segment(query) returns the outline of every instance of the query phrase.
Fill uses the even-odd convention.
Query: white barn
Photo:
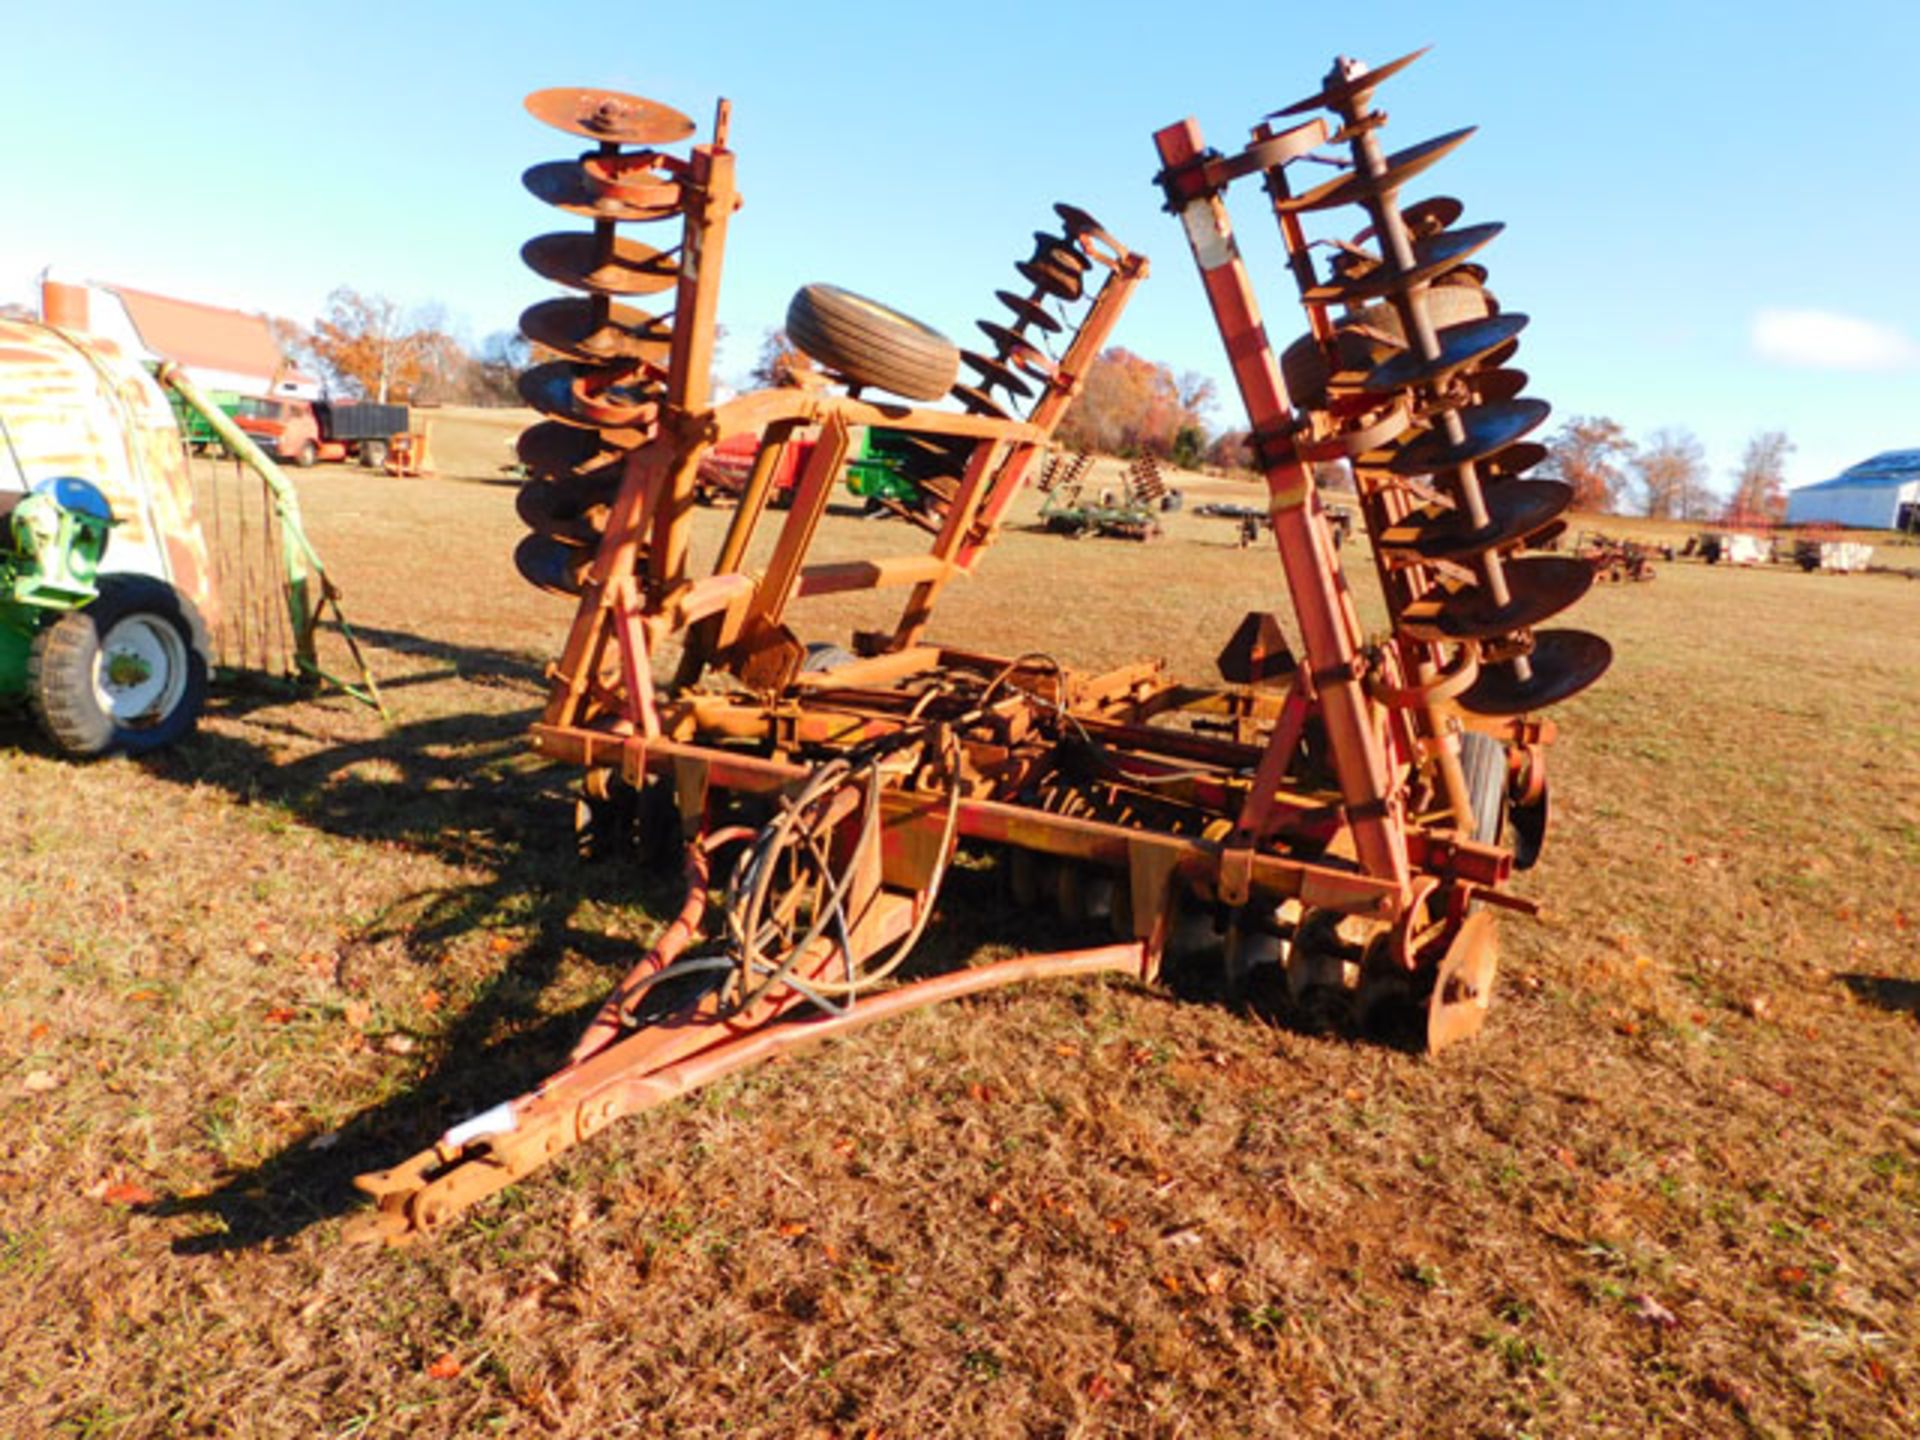
[[[1920,449],[1886,451],[1849,468],[1837,477],[1789,491],[1787,517],[1788,524],[1831,523],[1850,529],[1920,530]]]

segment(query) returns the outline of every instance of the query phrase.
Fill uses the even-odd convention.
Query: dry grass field
[[[1618,648],[1610,677],[1556,714],[1556,822],[1542,866],[1521,882],[1547,917],[1504,921],[1502,984],[1485,1034],[1436,1061],[1299,1023],[1267,993],[1229,1006],[1203,965],[1162,991],[1114,980],[1024,989],[911,1016],[620,1125],[416,1250],[343,1248],[352,1174],[392,1162],[557,1062],[593,1003],[678,898],[672,886],[573,860],[568,781],[522,743],[570,610],[517,580],[506,434],[439,420],[440,477],[402,482],[329,466],[299,476],[310,525],[392,699],[393,725],[342,699],[223,694],[193,741],[152,761],[63,764],[12,720],[0,727],[0,1426],[3,1436],[712,1436],[1853,1435],[1920,1434],[1920,583],[1664,564],[1656,584],[1598,589],[1575,615]],[[1285,605],[1271,549],[1235,549],[1232,524],[1183,514],[1160,545],[1065,541],[1015,529],[940,615],[943,638],[1097,664],[1159,653],[1199,677],[1243,611]],[[981,944],[1057,945],[1061,936],[1005,916],[989,870],[959,874],[931,964]],[[831,517],[822,554],[911,540],[902,526]],[[836,632],[864,611],[820,606]]]

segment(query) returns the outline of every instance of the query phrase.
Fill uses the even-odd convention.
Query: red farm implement
[[[528,336],[566,358],[530,373],[524,393],[549,419],[525,432],[524,573],[580,600],[533,743],[582,771],[582,842],[680,859],[686,904],[609,996],[564,1066],[530,1092],[457,1126],[409,1162],[359,1180],[378,1204],[355,1223],[360,1237],[405,1243],[614,1122],[779,1052],[919,1006],[1027,979],[1108,971],[1154,980],[1175,927],[1201,921],[1222,934],[1230,977],[1260,958],[1281,958],[1291,984],[1339,988],[1361,1012],[1410,1012],[1433,1050],[1477,1031],[1495,983],[1495,909],[1531,909],[1503,888],[1538,852],[1546,820],[1545,725],[1531,714],[1592,684],[1610,660],[1597,636],[1537,627],[1593,583],[1584,563],[1520,552],[1562,523],[1567,487],[1520,477],[1540,452],[1524,438],[1548,413],[1505,364],[1525,317],[1500,312],[1471,258],[1501,227],[1457,225],[1458,201],[1401,201],[1405,185],[1465,138],[1464,132],[1387,155],[1372,93],[1413,56],[1372,72],[1342,61],[1314,96],[1254,132],[1236,156],[1208,151],[1191,121],[1159,133],[1160,186],[1185,228],[1252,424],[1293,623],[1256,611],[1225,638],[1218,686],[1176,683],[1156,660],[1087,675],[1044,655],[993,656],[928,638],[943,587],[975,569],[1148,266],[1083,211],[1064,204],[983,330],[992,353],[963,354],[917,322],[846,292],[813,285],[796,297],[787,332],[821,369],[797,384],[711,404],[707,384],[726,229],[737,204],[723,102],[711,140],[674,155],[693,124],[656,103],[604,92],[547,91],[528,101],[536,117],[597,143],[583,158],[529,171],[533,192],[593,222],[592,233],[543,235],[525,247],[532,268],[582,295],[539,304],[522,318]],[[1111,942],[900,979],[960,852],[997,862],[1015,899],[1102,920]],[[862,425],[909,438],[934,479],[933,538],[923,553],[809,564],[808,552]],[[1262,181],[1310,327],[1282,357],[1270,350],[1222,198],[1233,180]],[[1311,472],[1335,458],[1351,463],[1392,621],[1387,634],[1362,631]],[[759,442],[710,568],[690,564],[689,526],[702,456],[744,434]],[[903,592],[896,622],[811,648],[792,619],[810,597],[887,588]],[[746,563],[789,447],[809,444],[771,550]],[[678,225],[677,246],[657,251],[617,235],[626,221]],[[1307,240],[1308,220],[1353,205],[1365,213],[1329,244]],[[1293,163],[1335,161],[1334,178],[1296,192]],[[670,318],[613,297],[670,293]]]

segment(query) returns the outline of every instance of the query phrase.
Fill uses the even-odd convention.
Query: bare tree
[[[1728,508],[1730,521],[1778,523],[1786,514],[1785,459],[1796,448],[1784,431],[1762,431],[1749,440],[1735,475],[1735,487]]]
[[[1644,513],[1651,518],[1702,518],[1710,512],[1712,497],[1706,485],[1707,468],[1701,444],[1693,434],[1683,428],[1665,428],[1654,432],[1645,446],[1636,453],[1631,462],[1640,487]]]
[[[1621,425],[1611,418],[1600,416],[1572,416],[1562,425],[1549,444],[1549,454],[1541,474],[1562,481],[1572,487],[1576,509],[1612,513],[1622,497],[1628,479],[1623,466],[1632,461],[1636,448]]]
[[[761,350],[747,377],[749,385],[754,388],[772,388],[793,382],[796,376],[811,368],[811,360],[793,345],[783,328],[771,328],[764,333]]]

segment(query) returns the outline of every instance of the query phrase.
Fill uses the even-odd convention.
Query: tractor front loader
[[[1290,613],[1250,613],[1223,642],[1216,685],[1181,683],[1156,659],[1087,674],[1048,654],[997,655],[931,638],[931,613],[947,584],[975,571],[1148,265],[1084,211],[1064,203],[981,329],[992,352],[962,353],[925,325],[846,290],[811,285],[795,296],[787,332],[821,369],[791,385],[712,404],[707,381],[727,225],[737,205],[724,101],[711,139],[677,155],[693,123],[656,102],[600,91],[541,91],[528,108],[594,148],[526,175],[533,193],[592,222],[592,232],[542,235],[523,251],[534,270],[578,293],[528,310],[522,329],[564,358],[529,373],[523,392],[549,418],[523,435],[522,573],[579,603],[533,743],[581,772],[581,846],[683,867],[686,903],[613,990],[563,1066],[530,1092],[456,1126],[414,1159],[358,1181],[377,1203],[352,1225],[357,1237],[405,1244],[607,1126],[770,1055],[934,1002],[1032,978],[1112,971],[1152,982],[1175,934],[1208,927],[1222,939],[1230,977],[1277,958],[1295,991],[1330,990],[1365,1015],[1410,1014],[1434,1051],[1478,1031],[1495,985],[1495,910],[1532,908],[1506,891],[1513,870],[1537,857],[1546,819],[1545,724],[1531,713],[1597,680],[1609,654],[1596,636],[1533,627],[1580,596],[1592,572],[1522,551],[1561,523],[1567,487],[1520,478],[1537,456],[1522,439],[1547,413],[1504,364],[1524,319],[1501,312],[1470,259],[1500,227],[1457,227],[1458,201],[1402,202],[1401,188],[1465,135],[1386,155],[1372,92],[1413,57],[1371,72],[1345,61],[1294,113],[1333,112],[1280,130],[1263,121],[1238,155],[1207,150],[1191,121],[1159,133],[1160,186],[1184,226],[1251,419]],[[1100,944],[901,979],[961,850],[995,860],[1015,906],[1046,907],[1105,932]],[[934,533],[924,552],[809,564],[807,556],[862,425],[905,437],[931,466]],[[1222,196],[1247,176],[1264,183],[1309,332],[1280,357],[1269,347]],[[1392,628],[1368,635],[1350,597],[1311,466],[1337,457],[1353,466]],[[689,526],[699,461],[710,447],[748,433],[760,448],[709,568],[690,564]],[[869,589],[905,594],[893,625],[810,642],[795,625],[807,599]],[[787,445],[810,444],[770,550],[752,547]],[[1306,217],[1352,203],[1368,223],[1353,235],[1310,245]],[[617,232],[647,222],[677,227],[677,244],[655,250]],[[1308,159],[1337,166],[1333,179],[1296,191],[1291,167]],[[670,315],[615,299],[662,295]]]

